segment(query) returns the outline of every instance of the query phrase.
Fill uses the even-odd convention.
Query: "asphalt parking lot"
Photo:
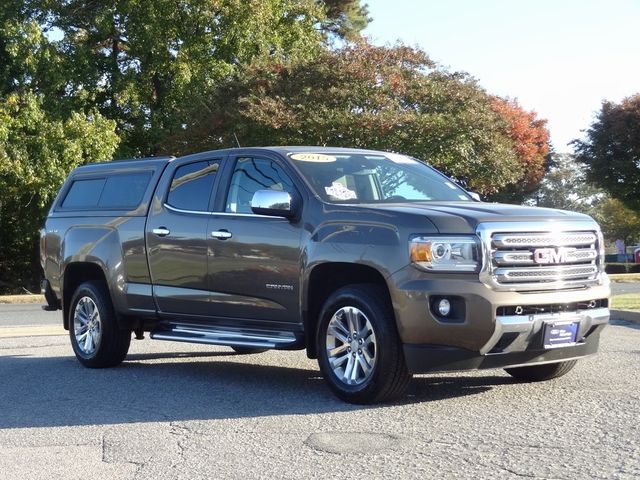
[[[236,355],[227,348],[143,340],[133,342],[128,360],[119,368],[93,371],[81,367],[72,355],[66,336],[58,335],[0,337],[0,470],[2,479],[100,479],[283,478],[610,478],[639,479],[640,475],[640,326],[617,321],[603,332],[601,353],[583,361],[567,376],[542,384],[517,383],[501,371],[469,372],[415,377],[405,400],[389,405],[364,407],[345,404],[334,398],[325,386],[316,365],[301,352],[271,352],[246,356]],[[34,331],[43,328],[42,319],[56,321],[60,314],[44,312],[40,321],[34,316]],[[0,310],[5,325],[18,314]]]

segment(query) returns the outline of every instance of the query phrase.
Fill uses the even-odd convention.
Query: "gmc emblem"
[[[576,248],[562,247],[557,249],[553,248],[543,248],[535,249],[533,253],[533,259],[535,263],[540,264],[553,264],[566,263],[568,260],[568,255],[576,250]]]

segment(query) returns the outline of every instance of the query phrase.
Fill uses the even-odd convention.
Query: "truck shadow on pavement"
[[[363,409],[379,409],[421,402],[432,402],[482,393],[497,385],[513,383],[508,377],[486,375],[422,376],[414,378],[406,397],[394,404],[367,406],[349,405],[335,398],[329,390],[316,367],[303,368],[258,364],[255,356],[244,356],[223,352],[163,352],[151,354],[131,354],[120,367],[109,369],[88,369],[81,366],[74,357],[39,357],[20,355],[0,356],[0,378],[4,379],[0,392],[0,428],[71,426],[236,418],[345,412]]]

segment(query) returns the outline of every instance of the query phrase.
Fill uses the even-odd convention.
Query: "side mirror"
[[[258,190],[253,195],[251,203],[251,208],[254,213],[262,215],[275,216],[279,216],[287,218],[291,218],[295,216],[296,212],[293,203],[292,197],[288,192],[276,190]]]
[[[482,202],[482,200],[480,196],[477,192],[467,192],[475,201]]]

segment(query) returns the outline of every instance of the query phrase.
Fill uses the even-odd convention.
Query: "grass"
[[[34,295],[0,295],[0,304],[32,304],[37,303],[44,304],[45,300],[43,295],[36,294]]]
[[[636,281],[640,281],[640,274],[636,273],[632,273],[628,274],[609,274],[609,279],[613,282]]]
[[[634,293],[626,294],[614,296],[611,301],[611,308],[617,310],[625,310],[640,311],[640,294]]]

